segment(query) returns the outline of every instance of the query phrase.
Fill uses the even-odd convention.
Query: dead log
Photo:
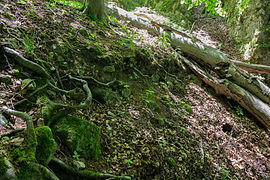
[[[235,60],[231,60],[231,62],[232,62],[237,66],[242,69],[245,70],[250,73],[261,73],[270,74],[270,66],[258,64],[252,64],[239,61]]]
[[[113,5],[108,6],[114,16],[123,17],[131,21],[131,23],[147,29],[150,31],[158,34],[166,31],[170,38],[172,47],[177,48],[186,56],[190,57],[199,64],[210,69],[210,70],[216,74],[216,78],[209,74],[208,74],[200,68],[193,68],[197,67],[189,61],[185,60],[186,64],[207,84],[214,88],[218,94],[222,94],[233,99],[255,116],[264,126],[270,129],[270,88],[258,79],[237,67],[238,66],[250,72],[263,72],[270,73],[270,67],[262,65],[252,65],[231,59],[225,54],[214,48],[208,46],[193,38],[189,38],[190,35],[171,28],[167,32],[161,24],[156,24],[148,18],[141,18],[135,15]]]
[[[244,108],[256,117],[263,125],[269,129],[270,127],[270,109],[269,105],[260,100],[259,98],[252,94],[248,91],[229,80],[227,79],[219,79],[204,71],[198,64],[194,63],[193,63],[185,58],[184,59],[184,63],[202,80],[207,84],[213,88],[214,88],[217,94],[225,95],[227,97],[232,99],[238,103]]]

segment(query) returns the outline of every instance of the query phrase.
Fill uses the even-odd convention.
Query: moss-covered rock
[[[4,158],[2,154],[0,154],[0,180],[2,176],[5,175],[6,172],[8,168],[4,160]]]
[[[59,119],[57,123],[54,125],[52,129],[55,135],[58,136],[62,143],[63,143],[68,147],[71,152],[75,151],[83,157],[87,158],[91,158],[97,160],[100,154],[101,154],[100,135],[100,127],[94,124],[89,122],[86,120],[74,117],[66,117]]]
[[[56,144],[52,134],[51,129],[47,126],[43,126],[35,129],[35,133],[37,137],[37,140],[38,144],[36,150],[36,158],[39,163],[46,166],[52,158],[56,148]]]
[[[2,151],[0,155],[0,179],[7,180],[16,180],[17,178],[15,174],[15,170],[14,167],[3,154],[5,154],[5,151]]]
[[[23,144],[21,146],[17,147],[11,142],[9,145],[13,148],[8,148],[7,155],[8,159],[16,168],[16,176],[20,179],[33,179],[32,176],[35,171],[35,169],[33,165],[31,164],[34,162],[36,162],[35,155],[35,153],[29,148]]]

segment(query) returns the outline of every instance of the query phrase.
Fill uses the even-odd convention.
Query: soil
[[[152,35],[145,30],[132,26],[125,20],[116,20],[111,17],[109,25],[100,21],[90,20],[79,13],[79,9],[66,5],[49,3],[48,1],[18,2],[10,0],[0,3],[0,38],[29,59],[39,63],[48,69],[55,79],[68,90],[75,85],[65,80],[65,74],[72,74],[78,76],[87,75],[103,82],[117,80],[111,90],[117,94],[117,100],[103,104],[98,98],[94,97],[93,105],[87,109],[79,110],[72,115],[86,119],[100,126],[102,131],[101,139],[102,153],[98,161],[79,158],[86,164],[86,168],[98,172],[130,176],[136,179],[266,179],[270,177],[270,139],[268,130],[264,129],[254,118],[238,105],[224,97],[216,96],[212,89],[205,85],[182,64],[177,55],[166,39]],[[1,74],[12,76],[10,83],[1,82],[0,89],[0,104],[28,112],[36,122],[41,117],[39,113],[41,105],[30,99],[19,105],[32,90],[23,87],[23,79],[38,80],[37,76],[28,70],[23,69],[9,58],[1,55]],[[241,55],[237,50],[229,36],[224,20],[220,17],[215,19],[199,19],[194,26],[193,34],[204,43],[216,47],[236,58],[241,60]],[[55,156],[69,164],[72,160],[73,153],[57,140],[58,146]],[[26,127],[24,121],[16,117],[8,117],[10,128],[0,125],[0,134],[10,131],[17,128]],[[103,68],[108,65],[115,66],[117,71],[109,73],[103,72]],[[131,89],[131,95],[125,98],[122,94],[123,89]],[[46,92],[56,101],[60,101],[59,96]],[[92,81],[89,86],[105,88]],[[13,74],[16,69],[21,73]],[[31,52],[31,38],[33,47]]]

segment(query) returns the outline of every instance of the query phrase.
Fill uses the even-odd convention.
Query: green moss
[[[3,155],[0,154],[0,177],[3,176],[6,172],[8,168],[8,167],[5,162]]]
[[[100,175],[100,173],[89,170],[84,170],[80,171],[80,172],[88,176],[97,177],[101,176]]]
[[[21,147],[16,148],[9,151],[8,154],[11,159],[14,165],[15,163],[17,168],[17,172],[16,174],[19,178],[24,179],[29,179],[34,171],[35,171],[35,169],[32,163],[36,161],[34,152],[32,150],[25,146],[21,146]]]
[[[53,128],[55,133],[70,150],[72,152],[76,151],[77,153],[86,158],[91,158],[97,160],[100,154],[101,154],[100,135],[100,127],[83,119],[78,118],[74,117],[66,117],[58,120],[58,122]]]
[[[33,172],[36,172],[37,170],[35,166],[29,161],[24,161],[19,164],[20,166],[20,168],[16,175],[17,175],[18,178],[23,179],[31,179]]]
[[[43,126],[35,129],[35,133],[37,137],[37,140],[38,144],[36,150],[36,158],[39,163],[43,165],[47,165],[51,159],[55,151],[56,145],[55,141],[52,134],[51,129],[47,126]]]

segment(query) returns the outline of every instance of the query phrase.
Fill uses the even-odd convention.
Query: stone
[[[52,133],[51,129],[47,126],[43,126],[35,128],[35,133],[37,137],[37,140],[38,144],[36,148],[36,155],[35,155],[38,162],[43,165],[47,166],[54,154],[56,149],[56,144],[54,139]]]
[[[85,169],[86,166],[85,166],[84,162],[76,160],[73,160],[73,167],[74,165],[75,169],[80,170]]]
[[[86,120],[75,117],[67,116],[69,117],[63,117],[57,120],[57,121],[53,127],[53,131],[56,136],[60,139],[62,143],[68,147],[71,152],[76,152],[81,155],[80,156],[88,159],[92,159],[97,160],[101,152],[100,135],[101,137],[100,127]]]
[[[115,68],[112,64],[112,66],[105,66],[103,69],[104,72],[109,72],[110,73],[115,72]]]
[[[89,35],[86,29],[87,28],[82,27],[84,28],[80,28],[79,33],[80,31],[80,34],[86,38],[89,38]]]
[[[266,0],[253,0],[249,2],[246,8],[241,8],[239,4],[239,0],[226,0],[225,3],[225,8],[227,12],[226,19],[229,29],[230,36],[234,39],[238,46],[244,57],[245,60],[267,65],[270,65],[270,25],[269,21],[270,13],[270,1]]]
[[[128,98],[131,94],[131,90],[128,88],[126,88],[121,91],[123,92],[121,92],[123,97]]]
[[[0,179],[11,180],[16,180],[17,178],[15,174],[15,170],[13,165],[1,154],[0,155],[0,165],[1,163],[0,170]]]

